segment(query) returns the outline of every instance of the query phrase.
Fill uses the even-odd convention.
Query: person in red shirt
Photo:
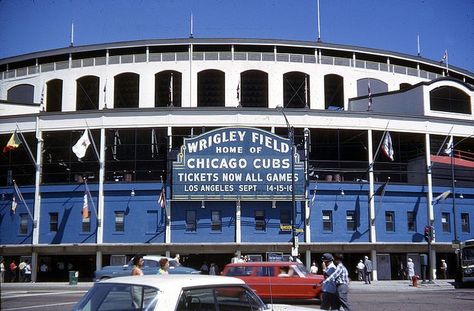
[[[9,267],[10,268],[11,278],[11,282],[15,282],[16,278],[16,274],[17,266],[14,260],[13,259]]]

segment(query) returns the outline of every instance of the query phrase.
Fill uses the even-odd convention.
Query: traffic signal
[[[430,235],[431,241],[435,240],[435,230],[434,226],[430,226]]]
[[[424,229],[424,237],[426,242],[429,242],[431,239],[431,226],[425,226]]]

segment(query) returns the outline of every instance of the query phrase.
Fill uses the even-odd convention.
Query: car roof
[[[158,255],[147,255],[143,256],[143,259],[151,260],[155,260],[158,261],[163,258],[167,258],[169,260],[174,260],[174,258]]]
[[[302,264],[297,262],[281,261],[277,261],[273,262],[246,262],[232,263],[225,265],[230,267],[239,266],[281,266],[296,265],[300,265]]]
[[[191,275],[186,274],[178,275],[154,275],[132,276],[118,277],[100,282],[101,283],[114,283],[151,286],[158,288],[163,292],[172,291],[178,289],[198,286],[215,285],[243,285],[245,282],[237,278],[223,276],[201,275]]]

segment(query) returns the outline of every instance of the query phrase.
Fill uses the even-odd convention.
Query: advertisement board
[[[294,178],[295,192],[295,199],[304,201],[304,164],[300,161],[298,153],[295,153],[293,163],[291,157],[292,151],[290,140],[257,128],[235,127],[228,127],[214,130],[192,138],[185,138],[184,143],[178,156],[172,167],[172,200],[217,200],[221,199],[250,200],[264,199],[271,200],[292,200],[292,178]],[[292,166],[294,166],[294,174],[292,174]]]

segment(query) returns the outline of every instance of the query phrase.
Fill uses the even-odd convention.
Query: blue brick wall
[[[1,193],[0,208],[0,244],[15,244],[19,245],[32,244],[33,221],[28,215],[28,227],[27,234],[20,234],[19,230],[20,226],[20,214],[28,214],[28,210],[23,203],[17,200],[17,207],[15,213],[11,211],[13,194],[14,192],[13,187],[6,187],[4,188],[0,188]],[[20,190],[32,214],[34,209],[34,187],[21,187]]]
[[[172,207],[171,218],[172,222],[171,231],[171,239],[173,243],[231,243],[235,241],[235,202],[215,201],[204,201],[205,208],[201,208],[201,201],[177,201],[172,203]],[[186,215],[187,211],[196,211],[196,218],[197,228],[195,232],[186,231]],[[222,227],[222,231],[215,231],[211,230],[211,215],[212,211],[220,211],[221,215]]]
[[[160,207],[157,202],[161,184],[142,183],[138,184],[105,184],[104,243],[165,243],[165,210]],[[311,241],[317,243],[332,242],[351,243],[369,243],[368,184],[338,183],[319,183],[315,201],[310,203],[310,211]],[[40,229],[39,242],[43,244],[82,243],[96,243],[96,218],[91,201],[89,205],[91,216],[91,231],[87,233],[82,232],[82,212],[84,185],[50,185],[41,187],[42,205],[39,225]],[[426,187],[405,185],[389,184],[383,198],[375,195],[376,225],[377,242],[397,242],[402,243],[423,242],[423,231],[427,221]],[[204,210],[200,201],[171,201],[171,243],[233,243],[235,239],[235,201],[206,201]],[[280,210],[288,210],[291,216],[291,202],[277,202],[277,208],[272,208],[272,201],[242,201],[241,206],[242,243],[280,243],[291,242],[291,231],[280,230]],[[20,214],[27,213],[26,207],[19,201],[15,215],[11,213],[11,203],[12,187],[0,188],[3,195],[0,204],[0,244],[32,244],[32,221],[28,219],[28,234],[19,234]],[[463,194],[463,199],[456,197],[457,226],[457,233],[460,240],[474,239],[474,188],[460,188],[455,191]],[[454,238],[454,227],[452,198],[450,197],[434,206],[436,242],[451,242]],[[186,232],[186,210],[195,210],[197,219],[197,232]],[[266,231],[256,231],[255,226],[255,213],[256,209],[265,211]],[[222,231],[211,231],[211,212],[216,210],[221,212]],[[22,187],[21,190],[32,212],[34,212],[34,187]],[[386,232],[385,211],[395,212],[395,232]],[[322,212],[332,211],[333,226],[331,231],[323,231]],[[115,211],[124,211],[124,233],[115,231]],[[50,232],[49,213],[59,213],[58,232]],[[408,211],[416,213],[416,232],[408,232],[407,215]],[[297,227],[303,229],[304,205],[297,201]],[[356,230],[348,230],[346,216],[347,211],[355,211]],[[469,217],[468,233],[462,230],[461,213],[467,213]],[[442,213],[449,213],[449,231],[443,231]],[[96,208],[97,206],[97,184],[89,184]],[[433,192],[435,196],[449,188],[435,187]],[[299,242],[304,242],[304,233],[299,235]],[[308,188],[313,190],[315,186],[313,182]],[[135,196],[131,196],[131,189],[135,189]],[[344,196],[340,195],[343,188]]]

